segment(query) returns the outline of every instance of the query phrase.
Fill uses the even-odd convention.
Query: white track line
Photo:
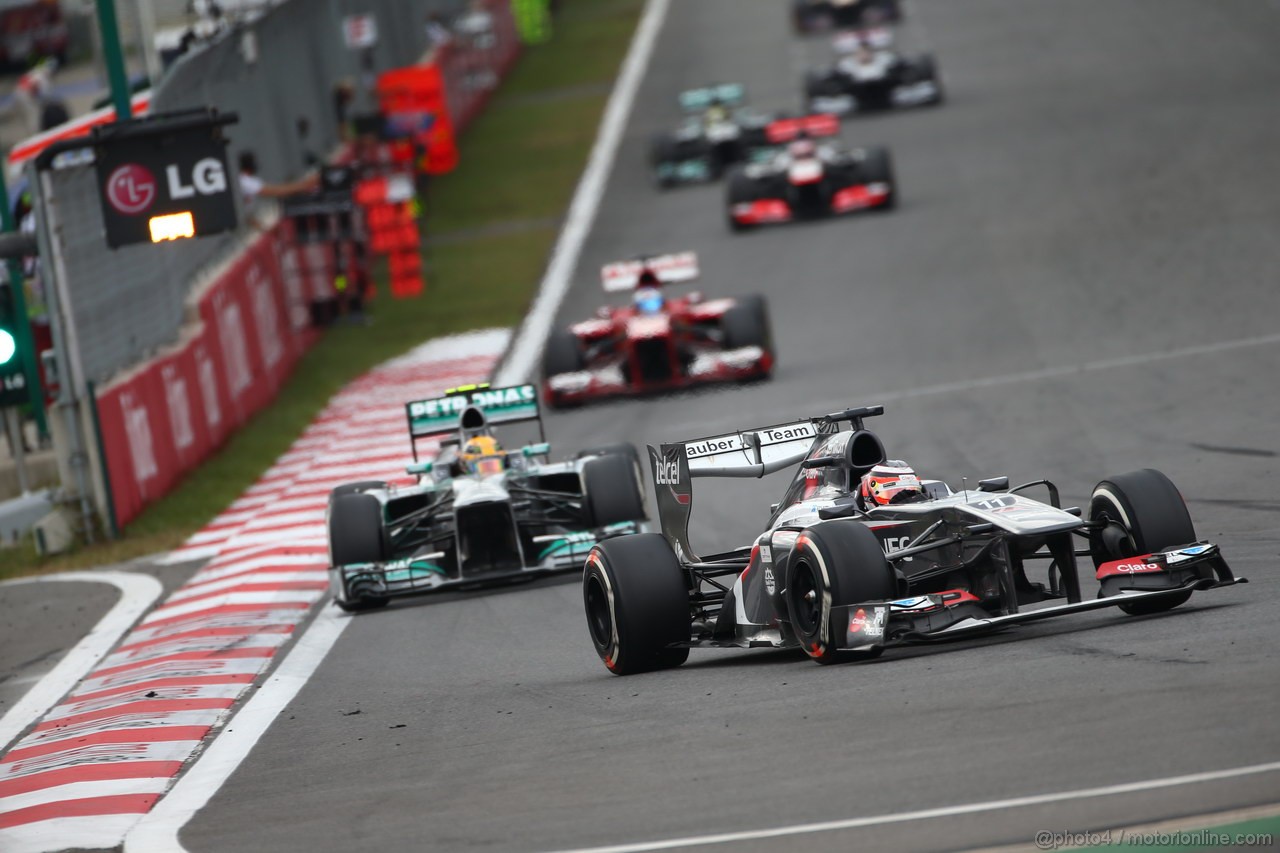
[[[79,642],[64,655],[61,661],[18,701],[0,720],[0,756],[27,729],[52,709],[116,644],[129,628],[143,616],[164,590],[159,581],[147,575],[124,572],[109,571],[105,572],[73,572],[5,582],[4,586],[48,582],[107,583],[120,590],[120,599]]]
[[[883,815],[777,827],[765,829],[687,837],[656,841],[569,850],[561,853],[636,853],[742,842],[834,831],[1003,810],[1068,801],[1104,797],[1228,779],[1280,771],[1280,761],[1262,764],[1091,788]]]
[[[220,734],[156,807],[143,817],[125,837],[124,853],[177,853],[184,850],[177,836],[184,825],[213,797],[312,675],[351,620],[325,608],[277,670],[233,718],[233,724]],[[594,222],[624,129],[671,0],[649,0],[606,108],[585,172],[578,185],[566,221],[532,307],[494,378],[496,384],[517,384],[529,376],[563,298],[591,226]]]
[[[670,4],[670,0],[649,0],[632,41],[606,108],[588,163],[575,192],[567,217],[535,299],[493,380],[496,385],[510,385],[528,381],[534,372],[535,362],[551,329],[555,315],[566,294],[586,240],[598,211],[626,124]]]
[[[124,853],[180,853],[184,850],[177,834],[197,812],[203,808],[250,752],[262,736],[307,682],[351,621],[351,617],[325,607],[281,665],[234,717],[229,727],[221,733],[155,808],[141,819],[124,839]]]

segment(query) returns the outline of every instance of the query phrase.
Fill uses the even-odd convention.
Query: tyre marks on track
[[[407,400],[437,395],[448,387],[487,376],[510,339],[507,330],[492,330],[430,342],[369,372],[343,389],[281,459],[247,493],[168,558],[172,562],[208,558],[208,563],[150,614],[27,734],[0,758],[0,849],[10,853],[115,847],[226,722],[239,699],[270,666],[276,654],[323,598],[328,585],[325,507],[330,488],[353,479],[402,479],[409,451],[403,410]]]

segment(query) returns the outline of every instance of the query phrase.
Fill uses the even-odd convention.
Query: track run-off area
[[[1279,7],[1245,0],[1081,0],[1073,4],[1009,0],[910,0],[905,27],[936,53],[949,100],[944,106],[846,121],[845,142],[890,146],[901,188],[895,212],[730,235],[720,185],[658,192],[645,165],[650,137],[678,121],[677,92],[711,82],[740,81],[760,108],[798,108],[803,69],[828,59],[826,40],[794,37],[784,3],[767,0],[670,0],[618,126],[617,161],[597,166],[599,209],[579,211],[552,267],[565,293],[542,310],[556,325],[587,317],[601,301],[598,266],[641,252],[697,250],[706,295],[766,295],[780,361],[770,383],[598,405],[548,417],[548,437],[560,455],[613,440],[655,444],[881,402],[887,413],[873,423],[892,456],[954,484],[993,476],[1056,481],[1068,506],[1083,504],[1098,479],[1147,466],[1163,470],[1182,490],[1200,535],[1213,540],[1248,585],[1202,593],[1169,614],[1133,618],[1109,609],[1037,623],[983,639],[888,651],[875,662],[819,668],[798,653],[695,650],[682,668],[624,679],[608,675],[590,646],[577,577],[406,601],[351,619],[326,609],[261,690],[225,730],[125,845],[126,852],[182,847],[193,853],[354,849],[613,850],[689,849],[944,850],[1033,845],[1037,833],[1145,825],[1191,825],[1204,814],[1253,814],[1280,801],[1280,642],[1273,611],[1280,588],[1280,499],[1276,499],[1280,291],[1275,286],[1280,225]],[[776,478],[696,484],[693,545],[737,547],[756,535],[785,484]],[[407,455],[407,438],[378,439]]]

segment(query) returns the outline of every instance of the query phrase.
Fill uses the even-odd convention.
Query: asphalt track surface
[[[26,692],[59,663],[68,650],[75,646],[112,607],[120,597],[119,591],[110,585],[94,583],[43,583],[0,584],[0,655],[0,716],[4,715]]]
[[[619,439],[655,443],[884,400],[889,412],[875,424],[893,454],[952,482],[1008,473],[1017,482],[1051,475],[1069,503],[1081,503],[1101,476],[1148,466],[1164,469],[1185,492],[1201,535],[1214,538],[1250,585],[1200,594],[1174,613],[1144,619],[1097,611],[976,641],[890,652],[874,663],[823,669],[792,653],[698,651],[678,670],[630,678],[611,677],[592,652],[574,579],[396,605],[356,619],[302,692],[181,838],[190,851],[385,849],[531,850],[615,844],[891,813],[1158,778],[1280,760],[1280,646],[1275,629],[1280,502],[1276,499],[1280,290],[1275,287],[1280,227],[1279,7],[1247,0],[915,1],[910,11],[937,51],[950,97],[947,106],[847,123],[847,140],[891,145],[903,191],[896,213],[730,236],[724,224],[719,186],[658,194],[641,167],[649,135],[673,122],[676,91],[712,80],[742,80],[758,104],[794,105],[805,55],[821,56],[821,43],[794,44],[781,3],[768,0],[677,0],[664,28],[563,319],[584,317],[602,300],[594,272],[600,263],[642,251],[697,248],[708,294],[762,291],[770,298],[781,366],[774,381],[742,389],[596,406],[551,418],[548,431],[562,450]],[[1141,823],[1280,801],[1280,773],[1196,785],[737,845],[737,849],[950,849],[1031,842],[1034,833]],[[694,543],[740,545],[756,533],[782,483],[697,484]]]

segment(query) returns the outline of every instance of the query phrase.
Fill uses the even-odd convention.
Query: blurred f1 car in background
[[[741,231],[762,225],[825,217],[876,209],[887,210],[895,207],[897,187],[889,151],[881,146],[844,150],[831,143],[815,141],[801,131],[794,140],[765,160],[738,167],[730,174],[726,198],[728,222],[731,231]]]
[[[618,675],[681,665],[692,647],[799,648],[820,664],[874,657],[888,646],[994,632],[1019,623],[1116,605],[1128,614],[1150,614],[1178,607],[1196,591],[1245,582],[1234,576],[1214,544],[1199,540],[1181,495],[1167,477],[1151,468],[1110,477],[1098,482],[1086,510],[1060,507],[1058,489],[1045,479],[1010,488],[1008,476],[983,480],[976,490],[956,492],[939,480],[921,480],[903,462],[886,462],[884,445],[862,422],[884,411],[879,405],[648,449],[663,532],[619,537],[596,545],[586,559],[584,602],[592,642],[607,667]],[[753,546],[700,557],[688,540],[695,477],[759,477],[794,466],[796,473]],[[1097,599],[1084,598],[1076,558],[1089,560],[1100,586]],[[1048,504],[1021,494],[1039,486],[1048,490]],[[1044,565],[1044,582],[1032,582],[1027,570]]]
[[[844,29],[864,29],[899,22],[903,16],[899,0],[792,0],[792,20],[795,31],[800,34],[806,34]]]
[[[816,134],[838,131],[834,117],[826,115],[790,117],[780,113],[768,113],[744,107],[745,89],[739,84],[729,83],[688,90],[679,95],[680,106],[689,115],[674,132],[655,136],[650,151],[650,159],[657,185],[664,188],[682,184],[716,181],[732,165],[753,159],[777,144],[778,127],[798,122]]]
[[[758,295],[730,298],[704,299],[699,291],[669,299],[664,290],[671,285],[693,281],[699,274],[697,256],[692,251],[611,263],[602,268],[602,284],[607,293],[633,292],[631,305],[600,307],[595,317],[551,333],[544,352],[544,398],[550,406],[565,406],[611,396],[667,391],[703,384],[766,378],[772,371],[774,356],[771,330],[765,299]]]
[[[900,108],[942,104],[945,97],[934,57],[927,53],[908,57],[886,47],[880,47],[863,40],[855,32],[850,40],[836,47],[847,49],[847,53],[830,66],[808,72],[804,84],[805,102],[810,110],[844,116],[851,114]]]
[[[418,477],[417,484],[399,486],[376,480],[341,485],[331,493],[327,513],[331,589],[338,607],[350,612],[383,607],[392,598],[451,588],[506,582],[555,571],[578,570],[589,547],[608,537],[645,530],[646,513],[638,455],[632,445],[616,445],[582,452],[573,460],[550,462],[535,385],[498,388],[479,385],[449,390],[444,397],[409,402],[406,409],[414,461],[407,470]],[[537,423],[537,441],[504,450],[493,427],[521,422]],[[427,459],[418,458],[417,442],[439,437],[439,452]]]

